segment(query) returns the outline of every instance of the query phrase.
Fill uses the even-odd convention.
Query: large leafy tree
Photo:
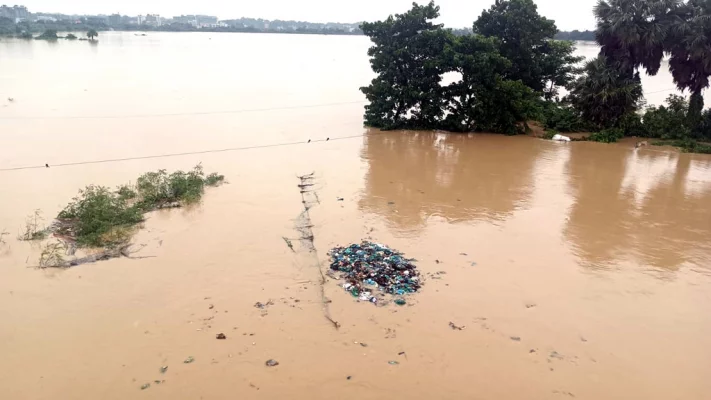
[[[664,45],[667,40],[673,20],[673,16],[680,4],[680,0],[599,0],[593,11],[597,20],[596,38],[601,47],[601,54],[614,61],[628,77],[632,77],[640,66],[645,68],[648,74],[655,75],[659,71],[664,53]]]
[[[500,53],[512,62],[506,77],[512,80],[520,80],[527,86],[538,92],[542,92],[545,87],[550,75],[546,70],[546,58],[552,48],[548,43],[558,31],[554,22],[538,14],[537,7],[533,0],[496,0],[494,5],[483,13],[474,23],[473,28],[474,32],[489,37],[496,37],[500,39]]]
[[[448,35],[441,25],[433,24],[432,20],[439,16],[439,7],[431,2],[423,7],[414,3],[412,9],[405,13],[392,16],[385,20],[361,25],[364,34],[370,37],[373,45],[368,51],[372,68],[378,75],[369,86],[360,88],[370,103],[366,106],[365,125],[387,129],[406,128],[433,128],[440,121],[443,112],[440,81],[443,70],[440,60]]]
[[[446,123],[447,128],[456,131],[471,131],[476,130],[481,119],[481,105],[484,97],[490,95],[506,69],[511,67],[511,63],[498,52],[498,40],[494,38],[486,38],[480,35],[470,35],[460,36],[450,36],[442,58],[448,72],[458,73],[461,78],[445,87],[443,92],[447,114]]]
[[[709,85],[709,77],[711,73],[711,0],[690,0],[680,8],[675,16],[672,27],[668,36],[667,47],[671,55],[669,62],[670,70],[677,87],[681,90],[688,90],[691,94],[688,112],[688,117],[694,125],[699,125],[701,118],[701,114],[704,104],[702,93]]]
[[[584,74],[572,84],[568,99],[573,106],[581,112],[583,119],[592,123],[599,128],[607,128],[619,126],[625,116],[638,110],[643,97],[643,93],[638,72],[630,78],[620,67],[601,56],[586,63],[584,69]]]

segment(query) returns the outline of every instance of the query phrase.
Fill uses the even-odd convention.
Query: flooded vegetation
[[[172,398],[363,398],[601,399],[605,398],[704,399],[711,390],[707,377],[711,363],[711,156],[655,146],[635,147],[636,141],[626,138],[611,144],[584,142],[560,143],[523,136],[364,129],[362,87],[373,78],[367,58],[368,38],[342,36],[158,34],[138,38],[131,33],[102,32],[100,46],[12,39],[0,43],[0,100],[0,121],[0,165],[0,352],[0,388],[8,399],[70,398],[83,399]],[[133,206],[142,228],[131,232],[130,257],[105,252],[103,261],[65,269],[36,269],[38,259],[99,257],[106,249],[77,249],[77,254],[18,239],[34,210],[43,210],[36,229],[51,225],[51,215],[78,216],[84,195],[65,208],[78,190],[88,185],[123,212]],[[422,286],[402,305],[371,306],[345,291],[340,280],[323,277],[331,262],[328,250],[364,240],[385,245],[415,259]],[[214,190],[196,191],[191,168],[201,162],[206,172],[219,171],[231,183]],[[188,199],[200,192],[200,201],[184,207],[164,209],[176,199],[172,181]],[[247,54],[270,47],[262,60],[242,63],[233,48]],[[662,90],[674,85],[668,81],[645,81],[646,91]],[[668,93],[647,98],[660,106]],[[50,69],[64,77],[44,79]]]

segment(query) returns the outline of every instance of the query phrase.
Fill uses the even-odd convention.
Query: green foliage
[[[51,29],[47,29],[39,36],[35,39],[44,40],[54,40],[58,39],[57,32],[56,30]]]
[[[610,62],[603,56],[599,57],[586,63],[584,69],[584,74],[572,84],[567,99],[580,114],[583,120],[600,129],[609,128],[618,126],[626,115],[637,111],[643,98],[643,93],[639,74],[629,77],[619,69],[617,64]]]
[[[366,106],[365,123],[369,126],[387,129],[410,128],[430,128],[436,125],[443,112],[440,83],[443,70],[439,58],[443,51],[448,36],[441,26],[433,24],[432,20],[439,16],[439,8],[432,2],[425,6],[414,4],[410,11],[390,17],[384,21],[362,24],[361,28],[374,44],[368,51],[372,68],[377,75],[370,86],[360,88],[370,103]]]
[[[608,128],[596,133],[594,133],[587,137],[587,140],[596,142],[605,143],[612,143],[616,142],[624,137],[624,133],[621,129],[617,128]]]
[[[18,38],[23,39],[33,39],[33,37],[31,33],[29,32],[22,32],[18,37]]]
[[[88,31],[86,35],[90,40],[94,40],[95,38],[99,36],[99,34],[96,30],[92,29]]]
[[[633,76],[636,69],[643,66],[649,75],[655,75],[659,71],[664,54],[670,54],[669,69],[678,88],[682,90],[689,90],[691,97],[687,110],[688,125],[693,131],[698,131],[702,123],[703,98],[702,93],[709,85],[709,77],[711,73],[711,48],[708,44],[711,33],[711,0],[687,0],[683,2],[679,0],[600,0],[594,11],[598,22],[597,39],[602,48],[601,53],[617,63],[623,74],[628,78]]]
[[[120,198],[124,200],[130,200],[136,198],[138,195],[136,191],[129,185],[120,185],[117,189],[116,193],[119,197]]]
[[[164,204],[181,201],[188,203],[196,202],[201,198],[205,184],[204,173],[201,165],[199,165],[189,172],[177,171],[169,175],[165,170],[160,170],[156,172],[150,172],[143,175],[137,179],[137,192],[141,199],[139,203],[140,207],[144,210],[150,210],[158,207]]]
[[[558,102],[546,101],[542,103],[541,110],[541,121],[547,130],[554,130],[560,132],[583,132],[588,130],[586,125],[580,117],[580,113],[568,104]]]
[[[552,66],[553,61],[545,61],[550,54],[553,58],[567,57],[563,54],[565,45],[560,46],[549,43],[557,32],[555,23],[538,14],[537,7],[533,0],[496,0],[493,6],[482,14],[474,23],[473,31],[487,37],[496,37],[500,39],[500,53],[512,63],[505,78],[513,80],[520,80],[527,86],[538,92],[542,92],[550,76],[555,74],[556,66]]]
[[[650,75],[655,75],[660,68],[665,49],[664,45],[670,30],[670,18],[678,4],[679,0],[599,0],[594,10],[597,21],[597,30],[596,34],[598,42],[601,46],[601,54],[619,63],[620,69],[628,79],[633,76],[635,68],[644,67]]]
[[[548,40],[543,43],[542,50],[543,56],[540,62],[543,82],[548,84],[543,91],[545,99],[552,100],[558,96],[560,87],[567,87],[574,81],[581,70],[578,66],[585,58],[581,56],[574,56],[575,48],[574,43],[567,41]]]
[[[667,140],[690,139],[692,131],[687,117],[688,103],[682,96],[672,95],[668,97],[666,106],[650,107],[645,114],[643,118],[643,123],[648,137]]]
[[[652,142],[651,144],[655,146],[673,146],[681,148],[683,152],[694,153],[707,154],[711,154],[711,145],[704,143],[700,143],[696,141],[686,138],[688,139],[674,140],[665,140]]]
[[[79,194],[57,217],[63,224],[62,233],[76,239],[78,244],[84,246],[110,246],[122,244],[129,239],[131,227],[143,220],[143,213],[159,208],[169,203],[188,203],[197,201],[201,198],[205,185],[215,186],[224,180],[224,176],[212,173],[205,178],[201,164],[187,172],[179,171],[169,174],[164,170],[147,173],[138,178],[135,189],[128,185],[119,186],[115,192],[105,187],[91,185],[79,192]]]
[[[432,2],[425,6],[414,5],[410,11],[390,17],[384,21],[363,24],[362,29],[374,44],[368,52],[373,70],[377,75],[370,85],[361,89],[370,103],[366,106],[365,125],[385,129],[445,129],[458,132],[485,131],[514,134],[527,128],[526,121],[540,115],[538,97],[546,81],[551,82],[547,93],[551,96],[558,92],[556,88],[569,82],[575,72],[571,63],[579,61],[571,55],[574,49],[570,43],[549,41],[555,32],[555,24],[537,15],[535,5],[529,0],[498,0],[491,12],[485,12],[475,29],[482,33],[452,32],[432,23],[439,14],[439,8]],[[523,37],[528,57],[536,58],[535,65],[520,69],[503,52],[514,52],[518,45],[511,47],[511,39]],[[516,74],[528,74],[536,70],[536,88],[532,88]],[[455,73],[460,79],[441,87],[441,76],[446,73]],[[510,24],[505,30],[492,30],[492,26],[499,22]],[[521,18],[534,19],[520,26]]]
[[[72,40],[76,40],[77,38],[77,36],[73,34],[69,33],[71,34],[67,34],[67,36],[65,36],[65,39]]]
[[[73,232],[79,245],[88,246],[101,246],[106,245],[107,236],[113,229],[130,226],[143,221],[142,211],[134,205],[129,205],[127,201],[106,187],[91,185],[80,191],[77,197],[59,213],[58,220],[71,220],[73,225]]]

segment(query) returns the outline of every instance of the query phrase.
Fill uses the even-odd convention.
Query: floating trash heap
[[[330,267],[334,271],[341,271],[341,278],[346,282],[341,286],[354,297],[377,304],[379,293],[381,298],[386,294],[399,296],[418,291],[421,286],[420,277],[413,259],[407,259],[399,252],[381,244],[364,241],[360,244],[352,244],[347,247],[336,247],[329,252],[332,261]],[[404,299],[397,299],[396,304],[405,304]]]

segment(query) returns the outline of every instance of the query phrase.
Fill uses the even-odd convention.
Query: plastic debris
[[[139,388],[142,390],[144,390],[150,388],[150,383],[146,383],[144,384]]]
[[[465,329],[465,326],[458,326],[453,323],[454,322],[449,322],[449,327],[454,330],[460,330],[460,331]]]
[[[399,298],[394,301],[395,303],[396,304],[401,306],[406,304],[406,300],[401,298]]]
[[[421,286],[419,274],[414,263],[415,259],[407,259],[399,252],[381,244],[364,241],[360,244],[352,244],[347,247],[336,247],[329,252],[331,259],[331,270],[341,272],[341,278],[346,282],[342,284],[343,289],[359,300],[371,302],[377,305],[378,299],[375,293],[387,294],[400,296],[418,291]],[[405,305],[405,299],[397,299],[396,304]]]
[[[216,335],[216,339],[220,340],[224,340],[226,339],[226,335],[224,333],[220,333]]]
[[[186,364],[188,364],[193,362],[196,360],[191,356],[190,356],[186,358],[183,362]]]
[[[517,336],[511,336],[510,339],[514,341],[521,341],[521,338]]]
[[[160,369],[160,373],[163,374],[165,374],[167,372],[168,368],[168,366],[162,366]]]
[[[570,137],[564,136],[559,134],[555,134],[552,138],[552,140],[556,141],[569,142],[571,141]]]
[[[279,362],[273,359],[270,359],[265,362],[266,367],[267,366],[270,367],[274,367],[279,365]]]
[[[397,361],[388,361],[388,364],[393,365],[399,365],[399,362]]]

